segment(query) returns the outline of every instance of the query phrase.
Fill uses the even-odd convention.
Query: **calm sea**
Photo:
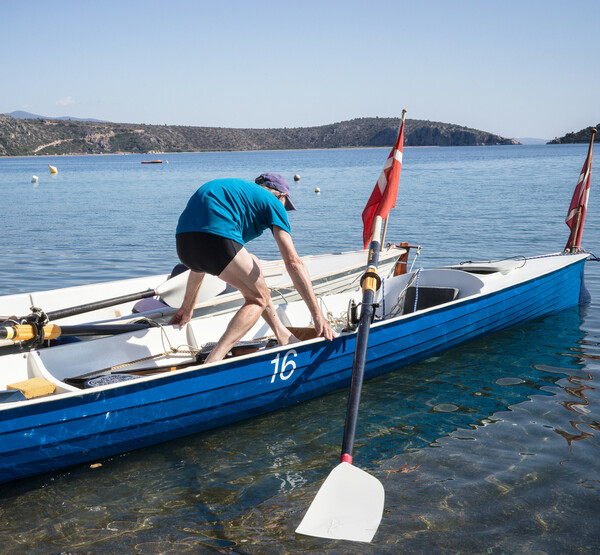
[[[231,553],[600,553],[600,263],[588,262],[585,275],[592,303],[469,343],[446,353],[397,370],[365,383],[355,449],[355,464],[381,479],[386,491],[385,514],[372,545],[352,544],[295,536],[294,529],[339,455],[346,404],[346,390],[245,422],[105,460],[98,469],[85,465],[0,487],[0,553]],[[219,177],[253,178],[267,170],[302,179],[292,185],[292,197],[299,210],[291,215],[293,238],[301,255],[361,248],[361,212],[387,157],[388,149],[352,149],[329,151],[311,151],[50,157],[0,159],[0,214],[3,236],[0,246],[0,295],[166,272],[175,264],[174,231],[178,215],[194,190],[205,181]],[[423,245],[416,268],[456,262],[538,254],[562,250],[569,232],[563,221],[586,154],[586,145],[405,149],[398,201],[389,221],[388,240]],[[583,245],[600,255],[600,206],[597,201],[598,180],[594,176]],[[278,258],[270,233],[250,244],[250,250],[264,258]],[[140,161],[161,158],[169,164],[142,165]],[[49,174],[48,163],[58,167],[57,175]]]

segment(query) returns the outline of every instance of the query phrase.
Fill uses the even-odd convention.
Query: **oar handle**
[[[376,291],[379,287],[381,281],[377,273],[377,268],[379,259],[382,218],[377,216],[374,223],[374,228],[368,254],[368,267],[361,281],[363,293],[361,308],[361,314],[358,327],[350,390],[349,394],[341,456],[341,462],[352,463],[352,455],[357,424],[361,392],[364,378],[364,372],[368,343],[371,322],[373,318],[374,309],[373,302]]]
[[[61,337],[86,336],[114,335],[122,333],[137,331],[147,329],[153,325],[149,323],[141,323],[137,324],[120,324],[108,325],[88,324],[68,326],[60,326],[53,324],[48,324],[43,327],[43,336],[42,341],[54,339]],[[0,325],[0,340],[27,341],[34,339],[37,333],[36,327],[31,324]]]
[[[16,324],[12,325],[6,325],[0,326],[0,340],[24,341],[28,341],[35,338],[37,334],[36,327],[30,324]],[[43,327],[44,333],[44,339],[56,339],[60,334],[60,327],[52,324],[49,324]]]

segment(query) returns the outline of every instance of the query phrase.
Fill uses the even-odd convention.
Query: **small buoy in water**
[[[319,193],[318,194],[322,191],[319,190],[321,189],[317,187],[316,189],[315,187],[315,193]]]
[[[299,174],[295,174],[293,179],[295,180],[293,181],[298,181],[300,180],[300,176]]]
[[[52,174],[57,174],[58,172],[57,168],[51,165],[49,165],[51,175]]]
[[[31,181],[33,183],[37,183],[38,181],[38,176],[34,175],[33,174]]]

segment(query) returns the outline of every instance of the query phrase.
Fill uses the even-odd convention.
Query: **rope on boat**
[[[519,268],[524,267],[528,259],[541,258],[555,256],[559,254],[553,254],[551,255],[543,255],[535,257],[517,256],[508,257],[500,259],[489,260],[483,261],[474,261],[470,260],[462,261],[458,265],[471,264],[491,264],[508,260],[523,260],[523,264]]]
[[[415,294],[415,300],[414,305],[413,312],[417,312],[418,297],[419,293],[419,285],[418,285],[420,274],[422,270],[422,268],[420,268],[416,273]]]
[[[592,258],[588,258],[589,261],[593,261],[600,262],[600,258],[595,255],[594,253],[587,251],[585,251],[589,253]]]
[[[591,256],[588,260],[595,261],[600,261],[592,252],[582,249],[578,252],[562,252],[542,255],[530,256],[516,256],[499,259],[484,261],[473,261],[469,260],[460,262],[460,265],[467,264],[481,264],[488,263],[488,264],[500,262],[508,260],[523,260],[522,268],[528,260],[530,260],[566,256],[571,256],[581,254],[587,254]]]
[[[328,322],[333,329],[338,333],[345,328],[348,322],[347,319],[347,311],[341,312],[339,316],[335,316],[331,310],[327,306],[323,297],[318,297],[317,299],[320,304],[325,308],[326,312],[325,316]]]
[[[422,246],[417,246],[417,250],[413,258],[410,269],[409,269],[408,273],[411,273],[417,258],[419,255],[422,248]]]
[[[400,314],[402,310],[404,305],[404,301],[408,288],[412,286],[418,279],[419,275],[423,268],[421,268],[416,272],[415,272],[399,294],[396,303],[391,307],[390,312],[388,318],[392,318]],[[418,292],[418,283],[417,285],[417,294]],[[384,316],[385,318],[385,311]]]
[[[284,303],[288,303],[288,301],[282,291],[278,289],[274,288],[269,288],[272,293],[276,293],[277,294],[283,299]]]

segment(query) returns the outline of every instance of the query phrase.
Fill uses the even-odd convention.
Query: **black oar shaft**
[[[86,325],[60,326],[60,337],[86,336],[113,335],[122,333],[131,332],[147,329],[153,324],[145,323],[140,323],[136,324],[93,325],[93,324]]]
[[[87,324],[67,326],[58,326],[54,324],[48,324],[43,327],[43,340],[55,339],[59,337],[90,336],[113,335],[142,330],[149,328],[153,324],[147,323],[141,323],[137,324],[127,324],[101,325]],[[38,334],[38,330],[33,324],[15,324],[13,325],[4,325],[0,326],[0,340],[27,341],[35,338]]]
[[[347,456],[351,458],[346,462],[351,462],[358,417],[359,406],[364,376],[364,369],[368,344],[370,325],[373,309],[372,303],[374,296],[372,291],[368,290],[363,293],[361,316],[357,336],[354,361],[351,382],[342,448],[342,461]]]
[[[68,317],[105,308],[154,296],[156,295],[156,291],[152,289],[147,290],[142,292],[134,293],[100,301],[78,305],[73,307],[47,312],[46,315],[50,321]]]
[[[380,244],[381,220],[375,229],[369,249],[368,260],[368,267],[362,279],[363,294],[361,308],[361,314],[358,327],[351,382],[342,447],[341,460],[351,463],[357,424],[360,399],[362,388],[370,328],[374,310],[373,304],[375,292],[378,287],[379,277],[376,272],[379,258]]]

